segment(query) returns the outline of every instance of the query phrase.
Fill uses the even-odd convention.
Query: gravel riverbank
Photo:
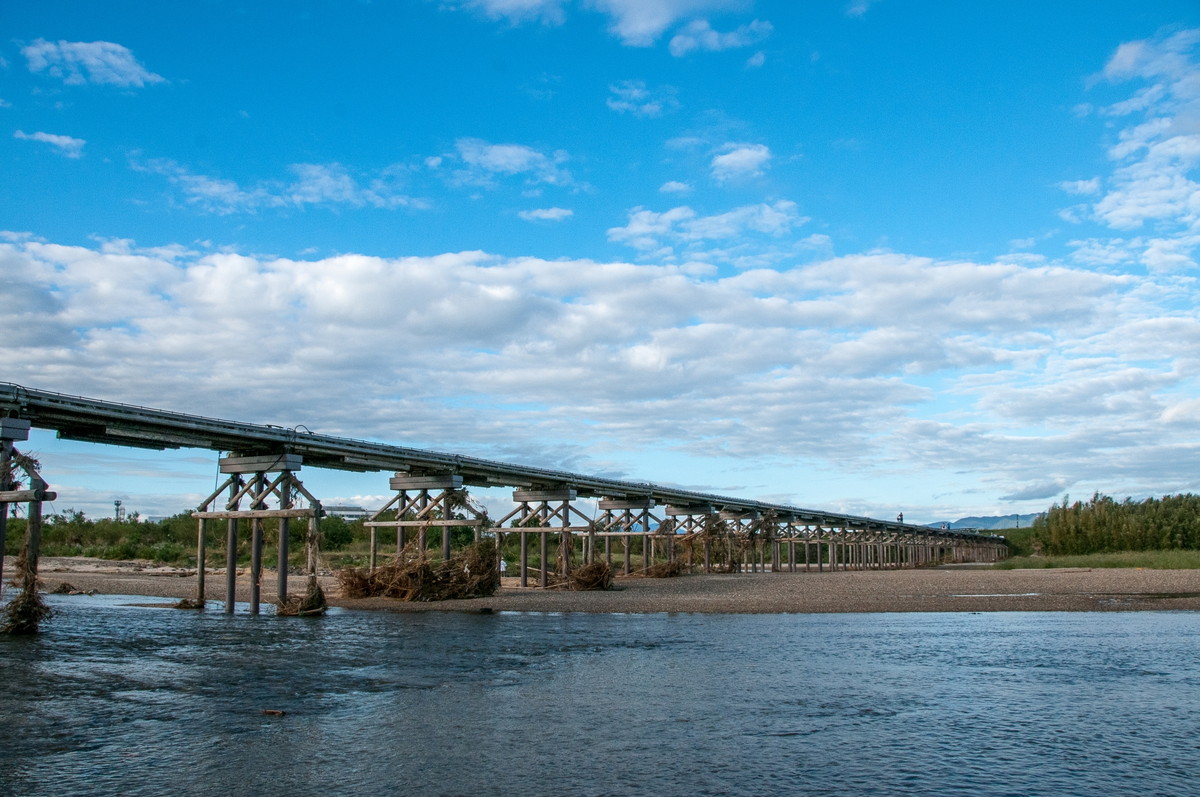
[[[331,605],[362,609],[398,611],[506,611],[632,613],[664,612],[745,613],[1064,611],[1200,610],[1200,570],[1078,569],[1001,570],[949,567],[893,571],[689,575],[670,579],[618,578],[614,591],[577,592],[519,587],[516,578],[507,578],[498,594],[489,598],[426,603],[405,603],[387,599],[344,599],[337,596],[336,583],[330,576],[321,579]],[[172,598],[195,597],[196,571],[154,566],[145,563],[47,557],[41,561],[40,576],[48,591],[65,581],[80,591]],[[206,575],[207,599],[224,600],[224,572],[216,569]],[[274,601],[275,573],[264,573],[262,592],[264,602]],[[248,576],[239,574],[239,600],[248,600]],[[291,590],[303,590],[304,577],[292,576]],[[5,562],[5,580],[13,574],[11,559]],[[12,597],[12,587],[5,587],[5,598]]]

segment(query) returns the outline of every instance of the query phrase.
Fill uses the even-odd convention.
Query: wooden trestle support
[[[262,572],[263,520],[273,518],[278,520],[278,554],[277,599],[281,605],[288,601],[288,540],[291,519],[308,518],[308,528],[306,537],[307,569],[310,582],[315,581],[317,567],[318,525],[322,510],[320,501],[307,491],[295,474],[302,466],[302,457],[295,454],[252,456],[227,456],[219,459],[219,472],[228,475],[225,481],[204,500],[192,514],[198,521],[196,605],[203,606],[205,602],[205,571],[207,524],[210,520],[226,520],[226,586],[225,613],[233,614],[236,600],[237,573],[238,523],[245,518],[251,523],[250,613],[260,613]],[[214,505],[227,489],[229,494],[223,509],[213,509]],[[298,495],[310,502],[307,508],[293,506]],[[249,510],[239,509],[243,499],[249,502]],[[277,508],[268,508],[272,502]]]
[[[474,527],[474,540],[479,542],[483,528],[489,524],[486,512],[472,505],[463,489],[463,476],[450,474],[426,476],[415,476],[405,472],[398,472],[389,480],[390,488],[398,493],[363,523],[370,529],[369,568],[373,570],[377,564],[377,528],[395,528],[396,555],[401,553],[408,543],[407,529],[415,529],[418,535],[417,546],[423,557],[428,547],[428,531],[432,528],[441,530],[441,553],[444,561],[451,557],[451,529],[455,527]],[[464,517],[455,518],[455,509],[460,510]],[[388,513],[393,513],[394,519],[383,519]]]
[[[23,599],[39,601],[36,595],[43,511],[42,504],[46,501],[54,501],[57,497],[39,473],[31,460],[21,455],[13,443],[27,441],[31,425],[30,421],[14,418],[0,418],[0,594],[4,590],[3,555],[6,543],[9,505],[25,503],[27,507],[25,537],[22,560],[23,566],[17,576]],[[32,623],[16,624],[11,628],[13,633],[32,633],[37,631],[37,618]],[[18,485],[12,476],[17,469],[25,473],[26,489],[15,489]]]
[[[632,565],[633,541],[638,539],[642,565],[639,570],[643,572],[654,563],[658,547],[662,547],[668,559],[674,556],[674,534],[669,520],[665,521],[655,516],[651,510],[657,505],[652,497],[631,499],[623,498],[602,498],[597,505],[602,514],[594,524],[584,556],[585,562],[596,561],[595,539],[599,538],[603,543],[603,556],[609,567],[613,567],[612,544],[613,537],[621,537],[623,550],[622,573],[629,576],[633,571]]]
[[[528,544],[530,535],[537,535],[539,542],[539,587],[549,587],[549,544],[552,533],[560,537],[556,571],[564,582],[569,580],[572,566],[573,534],[590,535],[594,542],[595,526],[589,518],[571,504],[577,500],[577,490],[569,488],[553,488],[544,490],[521,489],[513,490],[513,501],[518,505],[496,523],[498,551],[503,549],[503,534],[519,534],[519,575],[521,587],[528,587],[529,559]],[[572,519],[581,521],[581,525],[572,525]],[[504,528],[506,523],[512,523],[511,528]]]

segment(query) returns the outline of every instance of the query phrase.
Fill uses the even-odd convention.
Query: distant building
[[[326,516],[333,517],[338,517],[347,520],[354,520],[366,518],[370,513],[362,507],[345,505],[328,505],[323,507]]]

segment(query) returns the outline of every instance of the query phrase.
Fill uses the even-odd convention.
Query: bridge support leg
[[[519,534],[519,555],[520,587],[528,587],[528,534],[522,530]]]
[[[205,603],[206,585],[206,554],[207,520],[201,517],[198,521],[197,544],[197,589],[195,602],[202,607]]]
[[[227,520],[226,549],[226,589],[225,614],[234,614],[234,609],[236,586],[236,563],[238,540],[237,520],[232,518]]]
[[[8,476],[10,471],[12,459],[12,440],[0,437],[0,491],[9,491]],[[3,593],[3,557],[5,548],[8,514],[8,502],[0,502],[0,593]]]
[[[548,586],[548,551],[549,545],[548,534],[544,532],[539,533],[540,555],[540,571],[539,586],[544,589]]]

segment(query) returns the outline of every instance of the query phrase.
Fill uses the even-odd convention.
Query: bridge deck
[[[936,530],[923,526],[685,490],[646,482],[632,482],[314,433],[305,429],[245,423],[62,394],[0,382],[0,415],[28,420],[34,427],[56,431],[60,438],[151,449],[197,448],[249,455],[300,454],[307,466],[355,471],[405,471],[413,475],[458,474],[466,485],[531,489],[571,488],[581,497],[618,498],[651,498],[657,505],[710,506],[726,512],[774,513],[779,521],[854,529],[867,529],[912,534],[935,533],[942,537],[992,539],[996,537],[969,531]]]

